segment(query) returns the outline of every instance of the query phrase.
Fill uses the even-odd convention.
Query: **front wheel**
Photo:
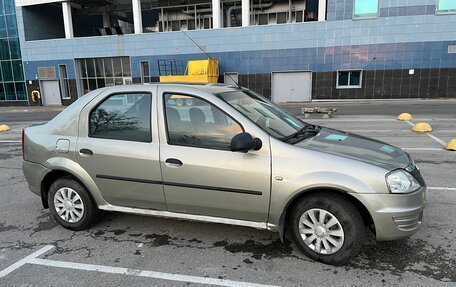
[[[326,195],[322,194],[318,194],[303,198],[295,207],[291,212],[289,227],[293,239],[297,246],[302,250],[304,254],[313,259],[327,264],[336,265],[340,265],[345,263],[358,254],[363,244],[365,231],[364,224],[360,214],[353,204],[340,195],[330,194]]]
[[[95,203],[90,196],[87,190],[79,183],[70,177],[64,177],[55,181],[50,187],[48,197],[48,202],[51,214],[60,225],[71,230],[81,230],[89,228],[97,222],[99,217],[99,211]]]

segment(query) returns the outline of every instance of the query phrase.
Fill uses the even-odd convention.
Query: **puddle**
[[[372,242],[364,246],[361,252],[347,267],[351,267],[359,269],[370,270],[388,271],[395,275],[400,276],[407,271],[430,278],[441,281],[450,282],[456,282],[456,258],[448,256],[448,252],[441,246],[433,246],[422,240],[409,240],[404,240],[388,242],[379,242],[381,243]]]

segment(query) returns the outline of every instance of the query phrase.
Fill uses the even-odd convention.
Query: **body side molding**
[[[259,191],[228,188],[223,187],[209,186],[198,185],[181,183],[171,182],[165,182],[161,181],[144,179],[134,178],[123,177],[107,175],[103,175],[97,174],[96,176],[97,178],[114,180],[125,181],[145,183],[152,184],[161,184],[169,186],[188,188],[192,188],[210,190],[215,191],[226,192],[246,194],[253,195],[262,195],[263,193]]]

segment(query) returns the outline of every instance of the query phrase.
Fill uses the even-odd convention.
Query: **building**
[[[21,57],[21,53],[19,39],[14,0],[6,0],[4,1],[0,1],[0,105],[28,105],[27,95],[24,77],[23,65]]]
[[[131,83],[157,81],[160,73],[183,73],[187,60],[207,58],[192,40],[213,57],[219,59],[223,73],[218,81],[235,81],[279,102],[293,101],[414,98],[456,98],[456,0],[198,0],[83,0],[61,1],[39,0],[16,0],[17,17],[25,76],[30,104],[68,104],[89,91],[106,86]],[[41,101],[30,101],[33,90],[41,91]],[[167,63],[168,67],[159,68],[158,61]]]

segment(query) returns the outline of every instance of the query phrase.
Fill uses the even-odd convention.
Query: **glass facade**
[[[21,57],[20,46],[19,42],[15,7],[14,0],[0,0],[0,101],[27,101],[27,96],[26,87],[24,79],[23,65]]]
[[[354,18],[365,18],[378,17],[379,7],[379,0],[355,0],[354,5]]]
[[[127,84],[131,83],[131,74],[130,61],[129,57],[108,57],[106,58],[90,58],[77,60],[79,71],[79,83],[84,95],[85,94],[96,89],[108,86]]]

